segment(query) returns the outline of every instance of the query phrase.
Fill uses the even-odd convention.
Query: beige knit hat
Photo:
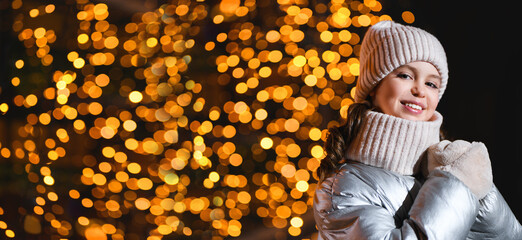
[[[424,61],[429,62],[435,66],[439,72],[442,78],[439,96],[440,99],[446,87],[448,78],[448,69],[446,56],[443,48],[440,42],[431,34],[421,29],[410,26],[406,26],[390,21],[381,21],[369,28],[362,42],[360,53],[360,75],[356,86],[355,95],[355,102],[363,102],[375,86],[386,76],[395,69],[410,62],[419,61]]]

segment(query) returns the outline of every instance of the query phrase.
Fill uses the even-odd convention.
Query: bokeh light
[[[9,74],[0,89],[0,127],[3,133],[0,139],[0,164],[6,176],[1,196],[14,200],[0,204],[0,226],[6,238],[79,239],[221,239],[240,236],[247,238],[261,229],[271,231],[276,239],[317,237],[311,211],[313,195],[318,179],[316,170],[325,151],[322,146],[328,128],[337,124],[353,100],[353,88],[359,72],[358,54],[363,34],[368,26],[392,17],[382,13],[382,4],[375,0],[353,1],[336,0],[326,1],[279,0],[275,1],[236,0],[204,1],[173,0],[163,4],[147,1],[141,6],[115,1],[76,0],[50,4],[39,1],[15,0],[6,5],[12,20],[9,31],[16,44],[10,51]],[[413,13],[406,11],[402,14],[403,22],[414,22]]]

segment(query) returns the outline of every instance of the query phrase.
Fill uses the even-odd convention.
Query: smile
[[[405,105],[416,110],[420,110],[418,111],[422,110],[422,107],[418,105],[410,103],[406,103],[403,105]]]
[[[419,103],[407,102],[401,102],[406,109],[410,112],[417,114],[422,113],[424,107]]]

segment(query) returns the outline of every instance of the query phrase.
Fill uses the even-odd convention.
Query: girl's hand
[[[479,142],[474,142],[470,143],[462,140],[457,140],[453,142],[444,140],[428,148],[428,171],[430,172],[435,169],[438,169],[449,172],[455,176],[465,184],[474,194],[478,199],[482,199],[491,190],[493,185],[491,165],[487,149],[483,143]]]

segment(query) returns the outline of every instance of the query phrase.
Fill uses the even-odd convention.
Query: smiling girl
[[[320,239],[522,239],[522,228],[493,183],[489,155],[483,143],[458,140],[453,142],[439,139],[443,116],[435,110],[445,90],[448,79],[448,70],[445,52],[439,41],[426,31],[410,26],[405,26],[389,21],[382,21],[371,27],[365,35],[360,51],[361,73],[355,91],[355,103],[349,107],[346,123],[339,127],[331,128],[325,144],[326,156],[321,162],[318,172],[320,179],[314,198],[314,214]]]
[[[413,120],[428,121],[433,116],[438,103],[439,87],[441,84],[441,78],[436,68],[431,63],[420,61],[416,61],[401,66],[385,77],[379,85],[370,94],[373,99],[374,106],[380,111],[404,119]]]

